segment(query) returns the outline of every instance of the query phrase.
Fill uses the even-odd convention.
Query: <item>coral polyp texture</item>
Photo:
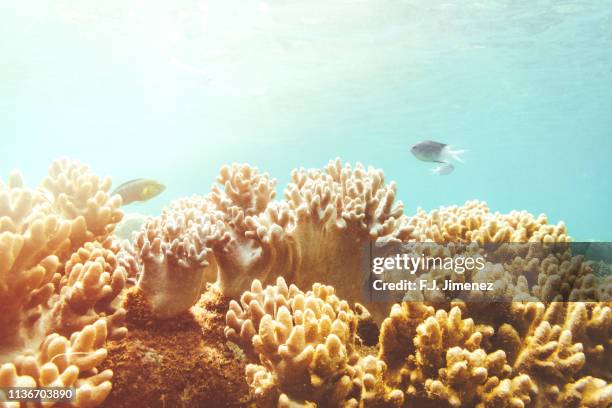
[[[215,245],[213,249],[221,290],[228,296],[237,298],[256,277],[264,284],[273,283],[279,274],[301,286],[308,287],[318,280],[318,274],[326,274],[328,284],[335,285],[344,297],[353,298],[360,296],[362,279],[346,279],[358,272],[371,241],[383,239],[400,241],[409,237],[411,230],[403,213],[402,203],[395,201],[396,187],[394,183],[385,184],[382,171],[357,164],[354,168],[338,159],[329,163],[324,170],[294,170],[291,174],[292,180],[285,189],[285,199],[273,201],[275,181],[244,164],[224,168],[209,198],[224,215],[224,223],[230,239],[220,245]]]
[[[602,361],[609,359],[611,308],[605,305],[579,302],[573,303],[554,302],[547,305],[537,302],[520,303],[516,302],[497,306],[481,319],[463,318],[471,312],[468,304],[451,305],[449,311],[415,303],[395,304],[390,315],[382,324],[379,357],[388,364],[389,384],[403,389],[407,400],[412,400],[419,406],[451,406],[512,407],[517,406],[608,407],[612,402],[612,387],[609,383],[610,373],[601,367]]]
[[[172,317],[190,308],[201,296],[204,283],[204,268],[209,265],[205,257],[210,250],[207,245],[215,236],[214,230],[215,224],[211,222],[209,214],[201,213],[194,207],[184,206],[181,200],[163,211],[160,217],[151,219],[146,222],[142,231],[136,237],[136,246],[139,251],[139,257],[142,266],[138,284],[149,302],[155,314],[161,318]]]
[[[526,211],[513,211],[508,214],[492,213],[485,202],[475,200],[466,202],[464,206],[455,206],[443,207],[428,213],[421,209],[417,209],[417,214],[410,218],[410,225],[414,228],[412,236],[415,240],[422,242],[430,241],[443,243],[450,242],[465,243],[474,242],[482,244],[490,243],[517,242],[542,242],[546,243],[561,242],[568,242],[570,239],[564,223],[560,222],[556,225],[550,225],[546,216],[542,214],[536,217]]]
[[[277,284],[263,289],[259,281],[255,280],[250,291],[244,292],[239,303],[232,301],[227,314],[226,336],[241,345],[248,355],[258,356],[259,364],[249,364],[246,368],[246,380],[253,389],[258,404],[264,406],[315,406],[319,405],[355,407],[367,402],[386,401],[392,406],[401,406],[404,397],[400,390],[387,389],[382,381],[386,368],[385,363],[372,355],[361,357],[356,349],[358,316],[349,306],[347,302],[338,298],[333,287],[315,283],[310,291],[304,293],[292,284],[289,288],[283,278],[278,278]]]
[[[100,371],[96,368],[106,356],[105,343],[108,338],[125,336],[122,320],[125,312],[121,307],[119,296],[129,278],[129,273],[122,265],[119,247],[112,240],[111,234],[115,224],[121,220],[120,198],[109,196],[110,179],[101,180],[82,164],[61,159],[50,166],[48,175],[37,189],[26,188],[19,173],[11,174],[7,182],[0,182],[0,388],[16,386],[76,387],[76,395],[73,404],[82,407],[99,405],[110,392],[112,371]],[[10,406],[19,406],[14,401]]]
[[[356,299],[361,296],[363,279],[358,273],[368,252],[370,242],[381,240],[401,242],[410,238],[413,229],[403,211],[402,203],[395,201],[396,187],[394,183],[385,184],[382,171],[357,164],[354,168],[338,159],[329,163],[324,170],[294,170],[283,200],[275,200],[275,180],[247,165],[235,165],[223,167],[211,192],[207,195],[177,200],[165,209],[160,216],[147,222],[135,242],[141,271],[140,286],[159,317],[170,317],[188,309],[197,299],[203,283],[208,279],[215,280],[225,296],[237,299],[256,278],[265,285],[273,283],[279,275],[301,286],[310,287],[323,273],[327,278],[326,282],[336,287],[343,298]]]
[[[394,305],[388,318],[382,323],[378,354],[368,354],[356,333],[357,316],[345,301],[338,299],[332,287],[316,284],[306,293],[280,279],[276,285],[263,289],[259,281],[254,281],[252,289],[244,293],[239,303],[232,300],[227,316],[226,337],[241,346],[255,363],[247,365],[245,376],[255,395],[257,406],[392,406],[461,407],[609,407],[612,402],[612,387],[609,383],[610,371],[601,365],[608,365],[612,311],[609,306],[589,303],[508,303],[504,315],[494,309],[492,316],[503,316],[497,321],[465,317],[471,312],[466,304],[457,304],[438,309],[421,302],[406,302]]]

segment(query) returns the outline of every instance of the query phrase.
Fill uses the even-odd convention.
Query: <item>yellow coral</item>
[[[432,308],[422,303],[412,302],[394,306],[390,316],[382,324],[379,356],[390,368],[384,377],[388,387],[404,386],[406,401],[418,404],[428,404],[436,401],[455,407],[475,405],[479,407],[550,406],[574,406],[607,407],[612,401],[612,386],[604,380],[590,375],[599,373],[609,377],[609,368],[601,367],[609,349],[610,308],[600,303],[553,303],[547,306],[535,302],[523,303],[493,304],[485,314],[479,305],[459,304],[450,310],[438,309],[434,314]],[[461,315],[472,310],[491,324],[477,324],[471,319],[463,319]]]
[[[347,303],[336,296],[333,287],[315,284],[309,292],[304,293],[294,285],[288,288],[283,278],[278,278],[276,286],[263,289],[259,281],[254,281],[250,292],[245,292],[240,305],[233,300],[227,315],[226,335],[229,339],[236,341],[252,356],[257,355],[260,364],[248,364],[246,371],[247,381],[253,389],[261,406],[277,404],[281,406],[315,406],[321,404],[332,406],[356,406],[360,403],[385,401],[399,407],[403,402],[403,394],[398,390],[389,390],[384,384],[382,378],[387,368],[385,363],[373,356],[361,357],[356,351],[356,337],[357,316]]]

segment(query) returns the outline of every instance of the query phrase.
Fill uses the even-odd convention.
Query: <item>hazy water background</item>
[[[112,175],[116,184],[137,177],[153,177],[165,183],[169,190],[151,202],[129,206],[126,210],[154,214],[175,197],[207,192],[222,164],[247,161],[278,178],[280,194],[293,167],[321,167],[334,157],[384,168],[387,180],[396,180],[408,215],[419,206],[429,209],[476,198],[486,200],[493,210],[525,209],[537,214],[545,211],[551,222],[565,220],[575,240],[612,240],[611,206],[612,194],[612,1],[458,1],[404,1],[382,0],[342,1],[256,1],[242,0],[153,2],[128,0],[22,1],[0,0],[0,173],[3,180],[12,169],[21,169],[30,186],[40,181],[52,159],[66,155],[88,164],[100,175]],[[408,148],[422,139],[433,139],[471,150],[453,174],[445,177],[430,176],[432,165],[414,160]]]

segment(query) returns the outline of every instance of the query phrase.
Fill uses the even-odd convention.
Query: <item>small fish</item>
[[[433,141],[423,141],[412,146],[411,152],[418,160],[429,162],[448,163],[452,160],[455,160],[459,162],[463,162],[459,156],[468,150],[453,150],[449,145]]]
[[[154,180],[141,178],[128,181],[118,186],[111,194],[112,195],[119,194],[122,199],[122,205],[127,205],[137,201],[147,201],[155,197],[165,190],[166,187],[162,184]]]
[[[443,163],[432,170],[432,174],[439,175],[447,175],[453,172],[455,168],[453,164],[449,163]]]

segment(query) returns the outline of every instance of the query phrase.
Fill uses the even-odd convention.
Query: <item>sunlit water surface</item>
[[[575,240],[612,240],[612,223],[610,215],[612,160],[612,1],[403,1],[381,0],[345,1],[252,1],[244,0],[155,2],[122,0],[92,1],[0,1],[0,173],[3,179],[13,169],[20,169],[31,186],[39,181],[51,160],[65,155],[88,164],[99,174],[112,175],[116,184],[137,177],[157,178],[169,187],[164,194],[147,203],[132,205],[125,210],[154,214],[175,197],[207,192],[222,164],[247,161],[278,178],[280,195],[293,167],[321,167],[333,157],[383,168],[388,180],[395,180],[409,215],[419,206],[428,209],[476,198],[487,201],[493,210],[525,209],[537,214],[545,211],[551,222],[566,221]],[[470,150],[454,173],[444,177],[431,176],[433,165],[417,161],[409,152],[411,144],[429,138]]]

